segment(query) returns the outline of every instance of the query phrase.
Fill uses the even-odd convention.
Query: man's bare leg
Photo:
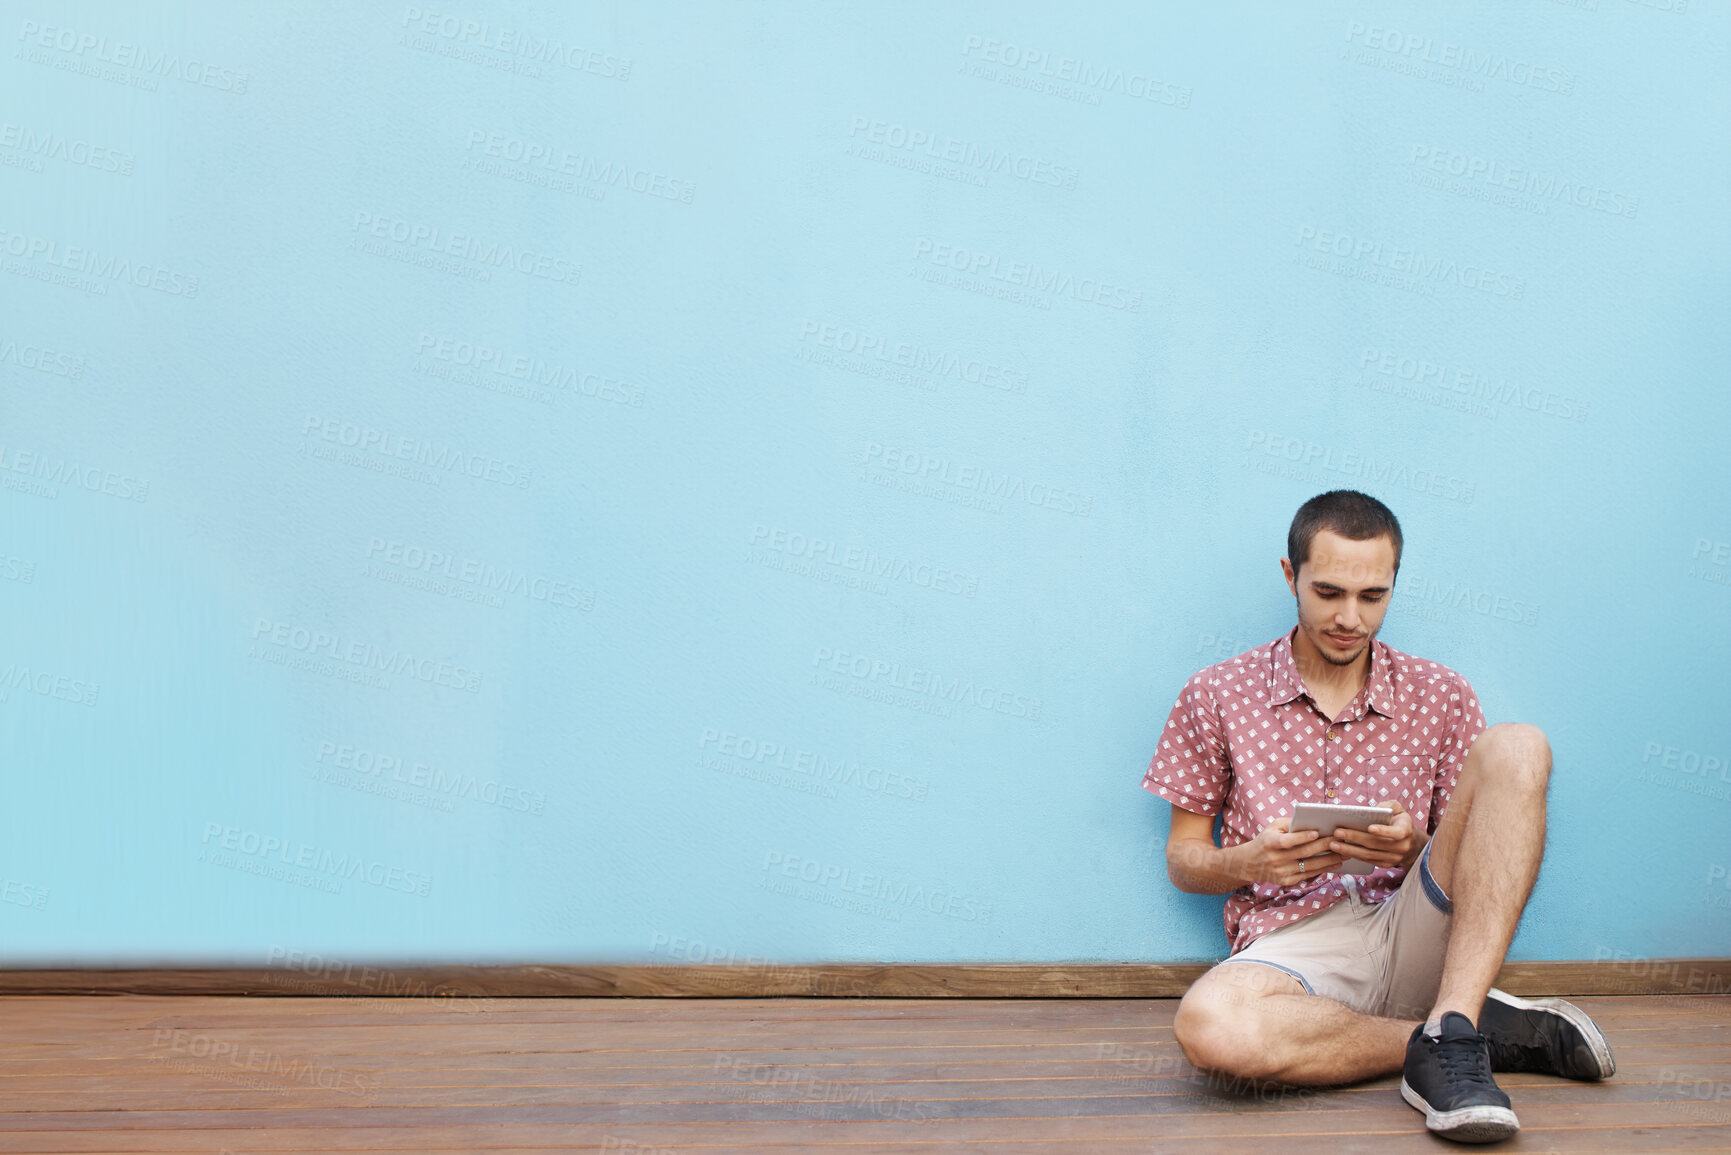
[[[1188,1059],[1199,1068],[1245,1078],[1299,1085],[1332,1085],[1360,1081],[1400,1070],[1415,1022],[1360,1014],[1332,999],[1306,993],[1297,978],[1261,963],[1227,963],[1217,966],[1192,985],[1180,1004],[1174,1024],[1175,1034]]]
[[[1474,743],[1429,850],[1429,872],[1453,902],[1454,911],[1440,987],[1429,1017],[1435,1021],[1448,1011],[1460,1012],[1476,1024],[1488,989],[1494,984],[1539,871],[1545,844],[1546,794],[1551,766],[1550,748],[1542,730],[1525,724],[1503,724],[1487,728]]]

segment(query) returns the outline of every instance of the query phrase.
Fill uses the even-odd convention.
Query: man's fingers
[[[1314,830],[1304,830],[1281,834],[1276,841],[1276,845],[1281,848],[1287,849],[1308,844],[1317,840],[1320,836],[1319,832]]]
[[[1404,840],[1408,832],[1401,832],[1398,828],[1379,828],[1392,832],[1387,834],[1379,833],[1378,827],[1373,826],[1369,831],[1362,832],[1343,828],[1336,831],[1332,839],[1337,842],[1380,849],[1391,849]]]
[[[1305,855],[1301,858],[1296,858],[1286,867],[1281,880],[1284,885],[1292,885],[1330,871],[1344,861],[1340,855],[1325,851],[1311,855]]]

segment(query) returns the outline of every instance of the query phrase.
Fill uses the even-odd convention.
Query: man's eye
[[[1363,600],[1374,603],[1383,600],[1383,595],[1364,595]]]

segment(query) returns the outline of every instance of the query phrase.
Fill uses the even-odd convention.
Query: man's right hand
[[[1270,883],[1282,886],[1290,886],[1330,871],[1344,861],[1342,856],[1326,850],[1327,842],[1314,830],[1290,832],[1290,817],[1280,817],[1261,829],[1255,839],[1233,848],[1240,860],[1234,865],[1247,883]]]

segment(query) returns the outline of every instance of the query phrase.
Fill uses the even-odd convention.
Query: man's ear
[[[1281,562],[1281,568],[1290,591],[1296,599],[1297,594],[1296,587],[1296,572],[1289,559],[1282,557]]]

